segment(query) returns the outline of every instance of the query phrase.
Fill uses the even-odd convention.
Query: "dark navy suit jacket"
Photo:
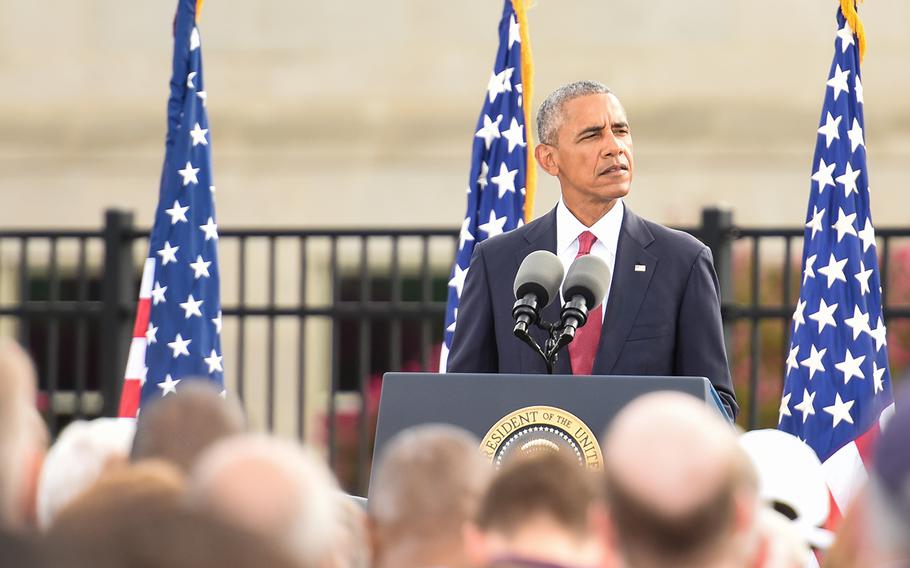
[[[710,249],[691,235],[642,219],[626,207],[618,242],[614,271],[598,350],[592,370],[593,375],[636,375],[703,376],[711,381],[732,417],[738,411],[725,352],[720,311],[719,288]],[[448,372],[547,373],[541,357],[513,335],[514,320],[510,312],[514,302],[513,281],[522,260],[535,249],[556,252],[556,214],[554,210],[523,227],[479,243],[475,248],[460,301],[456,328],[447,366]],[[558,298],[541,313],[546,321],[558,321],[560,308]],[[555,373],[572,374],[568,354],[565,350],[558,359]],[[544,331],[535,329],[533,333],[541,346],[546,338]],[[636,265],[645,265],[645,271],[635,271]]]

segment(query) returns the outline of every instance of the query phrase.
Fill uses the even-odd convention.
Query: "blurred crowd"
[[[695,398],[675,393],[656,393],[636,399],[615,418],[603,438],[604,471],[590,472],[557,451],[530,452],[495,470],[479,451],[479,441],[470,433],[450,425],[426,425],[401,432],[386,447],[373,471],[370,501],[344,494],[319,452],[291,441],[248,431],[240,405],[202,381],[183,381],[178,392],[145,407],[137,420],[101,419],[71,422],[52,443],[36,407],[36,376],[30,358],[15,342],[0,342],[0,567],[391,568],[797,567],[821,565],[835,567],[910,566],[910,426],[910,415],[898,411],[880,438],[868,481],[832,534],[822,526],[830,513],[820,463],[801,441],[774,430],[741,434]]]

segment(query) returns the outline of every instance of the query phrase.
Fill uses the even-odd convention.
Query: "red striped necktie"
[[[602,310],[600,305],[589,311],[586,324],[577,330],[574,339],[569,345],[569,353],[573,375],[590,375],[592,370],[601,335],[602,319]],[[589,231],[585,231],[578,236],[579,248],[576,258],[589,254],[593,245],[597,240],[596,236]]]

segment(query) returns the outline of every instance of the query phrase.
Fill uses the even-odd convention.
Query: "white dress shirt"
[[[556,253],[566,272],[576,257],[579,249],[578,237],[585,231],[590,231],[597,239],[593,245],[590,253],[604,260],[609,268],[611,276],[614,270],[618,240],[624,212],[624,205],[622,199],[618,199],[614,207],[591,227],[587,227],[579,221],[560,198],[557,206],[556,217],[557,236]],[[609,286],[601,304],[602,317],[604,315],[610,291]]]

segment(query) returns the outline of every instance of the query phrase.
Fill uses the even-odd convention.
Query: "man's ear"
[[[588,514],[589,526],[593,535],[603,548],[604,559],[612,559],[618,547],[618,543],[613,524],[605,503],[598,502],[589,507]],[[614,565],[610,561],[608,565]]]
[[[370,515],[367,515],[366,522],[366,529],[371,558],[374,564],[378,564],[378,560],[383,553],[383,540],[378,525]]]
[[[558,163],[556,157],[557,148],[540,142],[535,148],[535,158],[542,169],[552,176],[557,176],[559,172]]]
[[[751,491],[741,489],[734,494],[734,514],[735,530],[740,533],[748,533],[754,530],[757,525],[758,519],[758,511],[761,506],[755,494]]]
[[[37,498],[38,494],[40,477],[46,453],[43,449],[36,448],[29,453],[26,458],[25,475],[23,480],[22,495],[20,506],[21,516],[27,527],[32,528],[38,527],[37,510]]]
[[[491,561],[491,557],[486,537],[479,527],[469,521],[462,526],[462,534],[465,554],[471,566],[486,566]]]

